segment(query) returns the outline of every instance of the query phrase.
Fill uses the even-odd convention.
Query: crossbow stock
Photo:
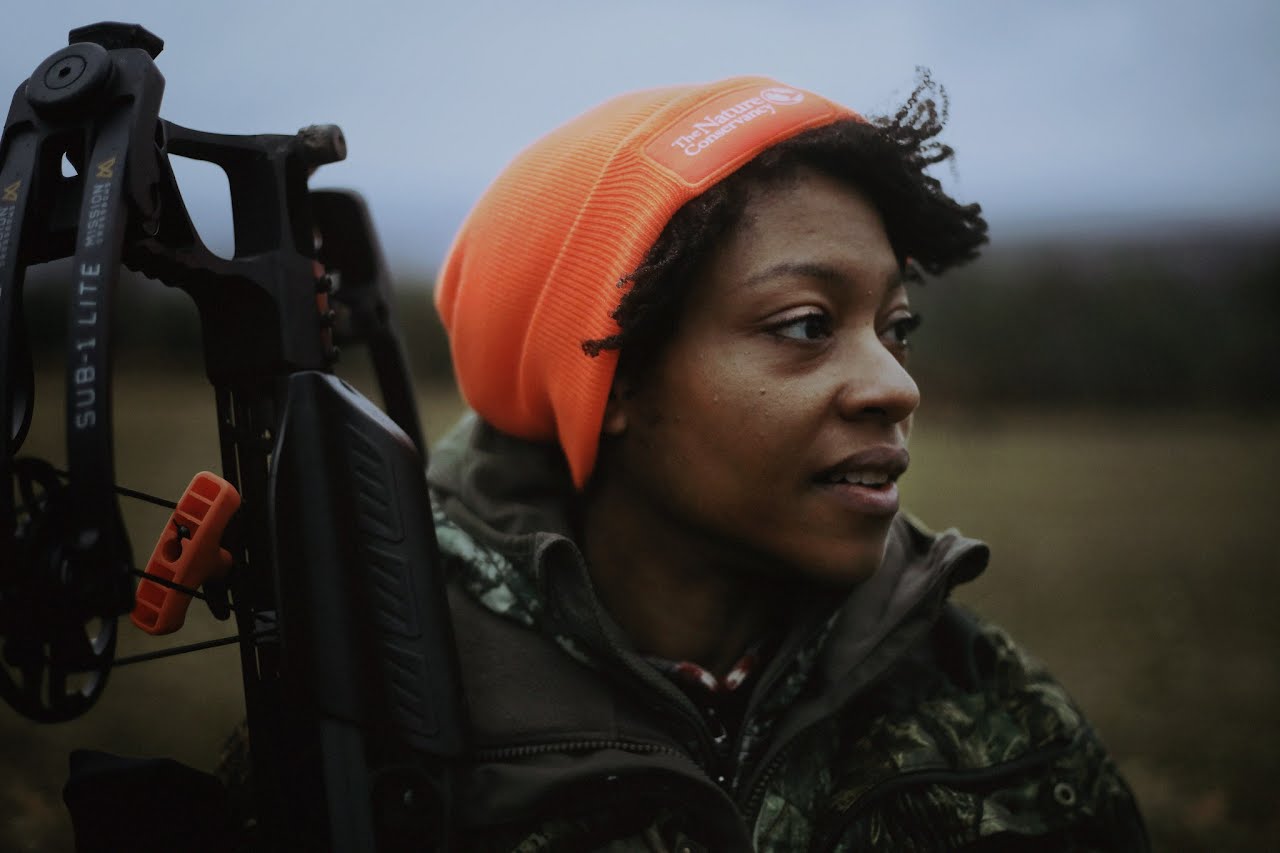
[[[71,31],[69,46],[50,55],[15,92],[0,143],[0,473],[0,693],[20,713],[41,723],[72,719],[92,709],[114,667],[118,617],[135,609],[136,578],[203,599],[218,619],[236,618],[252,757],[255,850],[387,850],[440,848],[446,843],[450,763],[464,748],[464,716],[424,473],[425,451],[409,376],[391,316],[390,284],[366,208],[354,193],[307,189],[315,168],[346,156],[337,126],[308,127],[295,135],[232,136],[193,131],[158,117],[164,81],[154,62],[162,41],[137,25],[102,23]],[[189,294],[200,314],[206,370],[215,394],[223,478],[240,500],[219,543],[230,570],[204,578],[201,590],[137,569],[117,502],[112,439],[112,300],[121,264]],[[66,470],[19,453],[31,423],[35,385],[21,299],[26,267],[71,256],[67,325]],[[209,161],[225,170],[231,193],[236,251],[230,260],[211,253],[193,228],[169,163],[170,155]],[[338,342],[368,345],[387,414],[332,374]],[[169,544],[176,554],[196,544],[176,535]],[[63,175],[64,156],[77,174]]]

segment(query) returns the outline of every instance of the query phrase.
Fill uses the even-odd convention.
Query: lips
[[[877,516],[892,515],[898,511],[899,499],[896,481],[909,467],[909,455],[906,449],[898,446],[884,445],[864,449],[854,453],[820,472],[814,479],[822,491],[857,513]]]
[[[816,479],[823,483],[849,482],[853,484],[878,485],[896,481],[909,467],[909,453],[905,448],[894,445],[883,445],[863,449],[850,455],[819,473]]]

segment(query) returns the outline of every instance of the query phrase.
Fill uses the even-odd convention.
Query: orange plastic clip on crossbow
[[[226,480],[206,470],[197,474],[186,489],[158,540],[146,567],[146,573],[191,589],[197,588],[211,578],[222,579],[231,568],[232,555],[219,546],[224,530],[242,502],[238,491]],[[191,599],[189,594],[145,578],[137,586],[131,620],[142,631],[155,635],[172,633],[182,627]]]

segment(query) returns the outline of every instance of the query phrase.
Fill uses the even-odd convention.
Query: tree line
[[[1274,409],[1280,401],[1280,233],[1237,235],[1183,233],[1112,242],[1051,242],[992,248],[977,262],[917,288],[911,298],[925,320],[912,341],[912,369],[931,405],[969,405]],[[201,370],[200,330],[194,306],[183,292],[123,271],[116,302],[117,353],[131,365],[148,364],[161,370]],[[416,380],[439,387],[452,381],[447,341],[430,301],[430,276],[403,276],[398,284],[395,305]],[[37,362],[56,364],[63,358],[70,265],[61,262],[30,269],[24,291],[25,315]]]

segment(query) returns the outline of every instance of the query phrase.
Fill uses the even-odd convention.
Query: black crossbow
[[[392,319],[389,278],[364,203],[353,193],[307,189],[315,168],[345,158],[345,142],[336,126],[310,127],[294,135],[231,136],[199,132],[159,119],[164,81],[154,62],[164,43],[140,26],[104,22],[78,29],[16,89],[0,141],[0,478],[0,695],[22,715],[46,723],[86,714],[102,694],[114,665],[118,617],[141,608],[142,588],[203,599],[218,619],[236,618],[252,759],[255,849],[314,851],[444,849],[450,805],[450,765],[464,748],[464,716],[424,473],[425,451],[409,375]],[[222,468],[218,486],[192,487],[175,508],[175,529],[156,565],[177,565],[187,555],[221,555],[224,566],[195,580],[136,567],[117,502],[112,439],[112,300],[121,264],[189,294],[200,313],[206,370],[215,395]],[[72,256],[67,325],[66,468],[18,454],[31,424],[35,378],[21,303],[26,267]],[[216,257],[196,235],[169,163],[170,154],[211,162],[225,170],[231,191],[235,257]],[[337,345],[351,340],[368,346],[387,414],[332,374]],[[197,530],[225,491],[238,503],[221,514],[225,531]],[[76,825],[79,849],[107,849],[84,835]],[[133,834],[133,850],[150,847]],[[64,155],[76,173],[63,175]]]

